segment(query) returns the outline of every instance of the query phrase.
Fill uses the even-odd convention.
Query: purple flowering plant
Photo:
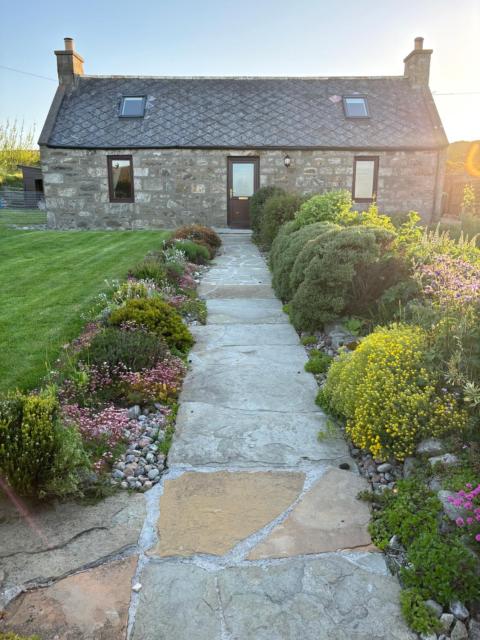
[[[465,488],[459,491],[453,496],[448,496],[448,501],[457,508],[463,510],[464,516],[458,516],[455,521],[458,528],[464,528],[470,532],[476,542],[480,543],[480,483],[475,488],[472,483],[466,483]]]
[[[460,258],[447,255],[436,255],[432,263],[416,265],[415,274],[422,287],[425,296],[442,307],[462,307],[466,305],[480,306],[480,266],[471,263]]]

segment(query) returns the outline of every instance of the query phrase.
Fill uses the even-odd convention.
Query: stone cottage
[[[316,193],[341,188],[349,189],[359,209],[376,200],[382,212],[389,213],[417,210],[427,222],[440,216],[447,140],[428,85],[431,51],[423,48],[423,38],[416,38],[414,49],[405,59],[403,76],[368,77],[144,77],[83,75],[83,58],[75,51],[72,38],[65,38],[65,49],[56,51],[59,85],[39,141],[49,225],[56,228],[168,228],[191,221],[221,227],[249,227],[249,199],[260,186],[275,185],[302,193]]]

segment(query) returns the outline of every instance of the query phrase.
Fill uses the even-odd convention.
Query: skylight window
[[[344,109],[346,117],[351,118],[369,118],[369,113],[367,99],[361,96],[348,96],[343,98]]]
[[[120,117],[144,117],[145,109],[145,104],[146,100],[145,96],[123,96],[120,107]]]

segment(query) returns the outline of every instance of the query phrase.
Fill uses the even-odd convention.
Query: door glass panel
[[[232,163],[232,195],[235,197],[248,197],[254,195],[254,163],[248,163]]]
[[[356,160],[355,177],[355,198],[359,198],[368,199],[373,197],[374,182],[375,166],[375,162],[372,160]]]

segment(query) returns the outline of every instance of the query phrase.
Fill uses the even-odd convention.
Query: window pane
[[[362,198],[368,199],[373,197],[374,193],[375,162],[372,160],[356,160],[355,179],[355,187],[354,189],[355,199]]]
[[[121,114],[122,116],[137,117],[144,115],[144,97],[124,97],[122,101]]]
[[[114,199],[125,199],[132,198],[132,183],[131,160],[126,160],[116,159],[111,161],[112,195]]]
[[[347,116],[352,117],[368,117],[368,113],[366,103],[366,99],[361,97],[359,98],[350,98],[345,99],[346,112]]]
[[[254,193],[254,163],[234,163],[232,166],[232,182],[233,196],[237,197],[244,196],[252,196]]]

